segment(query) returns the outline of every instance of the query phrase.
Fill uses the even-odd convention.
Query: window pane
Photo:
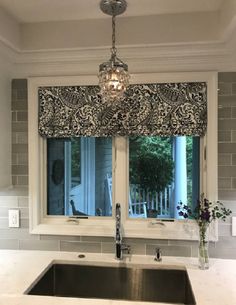
[[[72,138],[71,141],[71,165],[70,163],[71,169],[71,186],[74,187],[77,185],[81,184],[81,143],[80,139],[76,138]]]
[[[129,140],[129,216],[135,218],[144,218],[148,217],[157,218],[178,218],[178,212],[176,208],[179,201],[189,205],[195,204],[199,194],[199,137],[189,137],[181,136],[179,137],[131,137]]]
[[[82,138],[62,139],[47,139],[47,200],[48,198],[47,211],[48,215],[69,215],[92,216],[111,216],[112,206],[112,179],[111,175],[112,171],[112,139],[108,138],[80,137]]]

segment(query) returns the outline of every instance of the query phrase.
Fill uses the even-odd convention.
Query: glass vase
[[[209,245],[209,241],[208,226],[204,225],[199,227],[199,240],[198,255],[198,259],[199,267],[202,271],[203,270],[209,269],[209,250],[208,252]]]

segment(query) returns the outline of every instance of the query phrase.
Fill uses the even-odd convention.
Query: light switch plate
[[[232,236],[236,236],[236,217],[232,217]]]
[[[8,210],[8,217],[9,223],[9,227],[15,227],[15,228],[19,227],[19,210]]]

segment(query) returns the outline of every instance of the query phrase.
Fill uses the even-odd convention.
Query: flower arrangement
[[[204,198],[204,193],[202,193],[199,200],[197,201],[197,205],[193,212],[189,205],[184,205],[181,201],[178,205],[177,208],[179,216],[181,216],[186,219],[186,218],[195,219],[200,227],[208,226],[211,222],[217,219],[220,219],[224,221],[226,220],[227,216],[229,216],[232,212],[231,210],[226,208],[220,201],[216,201],[215,203],[210,202],[208,199]]]
[[[201,269],[205,269],[209,268],[208,245],[207,234],[207,230],[211,222],[217,219],[221,219],[221,220],[225,221],[226,219],[232,212],[231,210],[226,208],[220,201],[216,201],[215,203],[211,202],[206,198],[204,198],[204,194],[202,193],[199,200],[197,201],[197,205],[194,211],[187,205],[186,205],[181,202],[177,205],[178,214],[184,218],[195,219],[199,227],[199,266]]]

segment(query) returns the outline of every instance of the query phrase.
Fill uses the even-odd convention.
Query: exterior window
[[[34,77],[28,79],[28,96],[30,101],[28,105],[29,121],[29,220],[30,233],[35,234],[70,235],[83,236],[114,236],[115,221],[113,204],[119,202],[121,206],[121,221],[126,237],[157,238],[175,239],[178,230],[178,238],[187,239],[199,238],[194,232],[195,222],[188,222],[188,229],[184,221],[166,221],[160,230],[159,222],[149,216],[158,217],[168,211],[172,217],[176,217],[174,205],[168,210],[168,200],[165,207],[155,206],[150,197],[156,195],[149,192],[149,198],[141,192],[141,183],[144,177],[135,177],[135,156],[138,156],[137,143],[133,141],[128,149],[129,139],[125,137],[105,138],[87,138],[83,137],[75,139],[47,139],[38,134],[39,88],[50,86],[84,86],[97,84],[97,76],[85,75],[69,77]],[[214,202],[217,198],[217,73],[211,72],[202,73],[198,72],[185,73],[179,72],[177,73],[140,73],[132,75],[132,79],[135,84],[156,83],[190,82],[201,81],[207,82],[207,134],[199,140],[192,139],[192,157],[186,149],[186,160],[192,159],[192,166],[186,161],[187,183],[187,196],[189,204],[191,196],[193,201],[199,190]],[[178,188],[177,183],[183,184],[183,177],[177,175],[181,171],[175,171],[176,165],[175,161],[179,158],[173,154],[178,154],[179,150],[175,150],[176,144],[173,140],[165,138],[165,142],[170,146],[173,175],[170,183],[172,192]],[[67,218],[76,211],[92,216],[84,219]],[[137,203],[144,202],[139,211]],[[75,211],[72,210],[72,199],[75,205]],[[130,166],[129,154],[133,159]],[[184,200],[182,196],[176,200]],[[139,216],[141,220],[134,219]],[[201,175],[201,179],[199,179],[199,171]],[[190,173],[198,173],[194,176]],[[145,218],[139,214],[145,214]]]
[[[179,218],[176,206],[180,201],[191,206],[196,202],[199,195],[199,137],[130,137],[129,142],[129,182],[128,209],[130,218]],[[57,215],[104,216],[112,216],[112,142],[111,138],[82,137],[69,139],[47,139],[47,215]]]
[[[112,190],[108,183],[111,181],[112,165],[112,139],[108,138],[80,137],[82,138],[62,139],[47,139],[47,215],[61,215],[100,216],[111,216],[112,207],[111,194]]]
[[[196,202],[199,197],[200,161],[200,141],[199,137],[191,137],[179,136],[177,137],[133,137],[129,139],[129,213],[130,217],[139,218],[144,218],[148,217],[155,218],[179,218],[177,205],[180,201],[192,207]]]

